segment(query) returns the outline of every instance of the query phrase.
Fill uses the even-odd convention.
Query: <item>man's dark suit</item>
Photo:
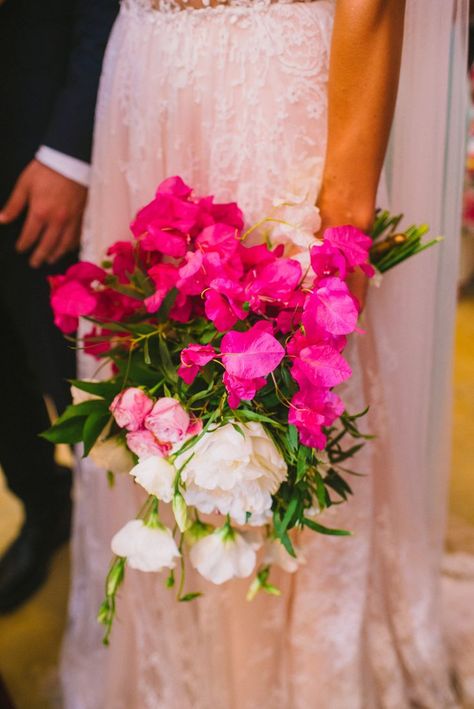
[[[118,0],[6,0],[0,7],[0,206],[6,202],[21,171],[33,158],[42,144],[87,163],[90,159],[95,101],[105,45],[118,8]],[[51,446],[37,437],[38,433],[49,425],[42,394],[49,394],[61,411],[68,402],[68,388],[64,380],[74,374],[74,353],[53,325],[48,299],[47,274],[65,270],[72,257],[64,258],[53,268],[44,267],[34,270],[28,264],[28,254],[18,254],[14,247],[23,222],[22,217],[13,224],[0,226],[0,461],[11,490],[24,501],[28,520],[47,520],[57,513],[58,479]]]

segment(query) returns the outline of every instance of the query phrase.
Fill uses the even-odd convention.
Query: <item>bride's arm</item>
[[[328,90],[328,145],[321,189],[318,201],[324,226],[350,223],[362,229],[369,229],[373,219],[377,188],[386,149],[396,99],[402,46],[405,0],[336,0],[336,5],[330,62]],[[355,294],[361,296],[360,282],[354,285]]]

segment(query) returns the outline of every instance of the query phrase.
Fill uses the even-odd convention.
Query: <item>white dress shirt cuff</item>
[[[86,187],[89,185],[90,175],[90,165],[84,162],[47,146],[41,146],[38,150],[35,157],[38,161],[62,175]]]

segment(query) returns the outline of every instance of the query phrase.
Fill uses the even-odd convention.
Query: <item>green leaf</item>
[[[289,443],[290,449],[296,452],[298,448],[298,432],[295,426],[291,424],[288,427],[287,438]]]
[[[72,404],[67,407],[61,416],[59,416],[55,423],[56,425],[64,422],[64,421],[78,417],[83,417],[95,413],[104,413],[108,411],[107,403],[102,399],[98,400],[91,400],[79,403],[80,404]]]
[[[303,445],[301,445],[298,450],[297,459],[297,472],[296,483],[302,480],[306,474],[308,467],[308,462],[309,454],[311,454],[311,450],[307,447]]]
[[[84,422],[84,417],[77,417],[73,418],[67,419],[60,423],[56,423],[46,431],[38,435],[43,438],[54,444],[61,443],[75,444],[82,441],[82,434]]]
[[[353,534],[349,531],[337,529],[329,528],[310,519],[305,517],[303,520],[303,525],[321,534],[335,536],[350,536]]]
[[[178,379],[176,368],[173,363],[171,357],[168,347],[164,338],[161,335],[159,338],[159,349],[161,361],[161,366],[165,375],[170,382],[176,383]]]
[[[186,594],[178,599],[181,602],[188,602],[193,600],[204,595],[200,592],[193,592]]]
[[[90,382],[75,379],[70,380],[70,384],[81,390],[100,397],[104,399],[109,404],[116,394],[120,392],[122,388],[121,383],[117,381],[115,382],[106,381],[96,382]]]
[[[110,413],[101,413],[99,412],[90,414],[85,421],[83,429],[83,438],[84,448],[83,457],[86,457],[95,443],[97,439],[110,419]]]
[[[262,422],[270,424],[274,427],[282,430],[286,430],[286,427],[270,417],[248,409],[237,409],[235,412],[236,416],[240,416],[248,420]]]
[[[169,313],[174,304],[175,301],[178,294],[178,290],[174,287],[165,297],[159,309],[158,314],[160,321],[165,321],[168,319]]]
[[[288,527],[297,508],[298,504],[298,500],[295,498],[291,499],[281,523],[280,530],[284,533]]]

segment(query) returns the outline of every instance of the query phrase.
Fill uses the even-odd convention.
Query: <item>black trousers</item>
[[[75,352],[54,325],[49,299],[48,275],[64,271],[76,258],[69,256],[53,267],[44,267],[34,270],[28,264],[28,255],[18,255],[14,247],[22,226],[21,220],[12,225],[0,226],[0,464],[5,474],[9,488],[24,503],[26,516],[45,519],[55,510],[58,493],[71,483],[65,475],[59,476],[54,461],[54,447],[37,435],[50,426],[43,395],[47,393],[52,399],[60,413],[69,402],[69,386],[66,380],[75,376]]]

